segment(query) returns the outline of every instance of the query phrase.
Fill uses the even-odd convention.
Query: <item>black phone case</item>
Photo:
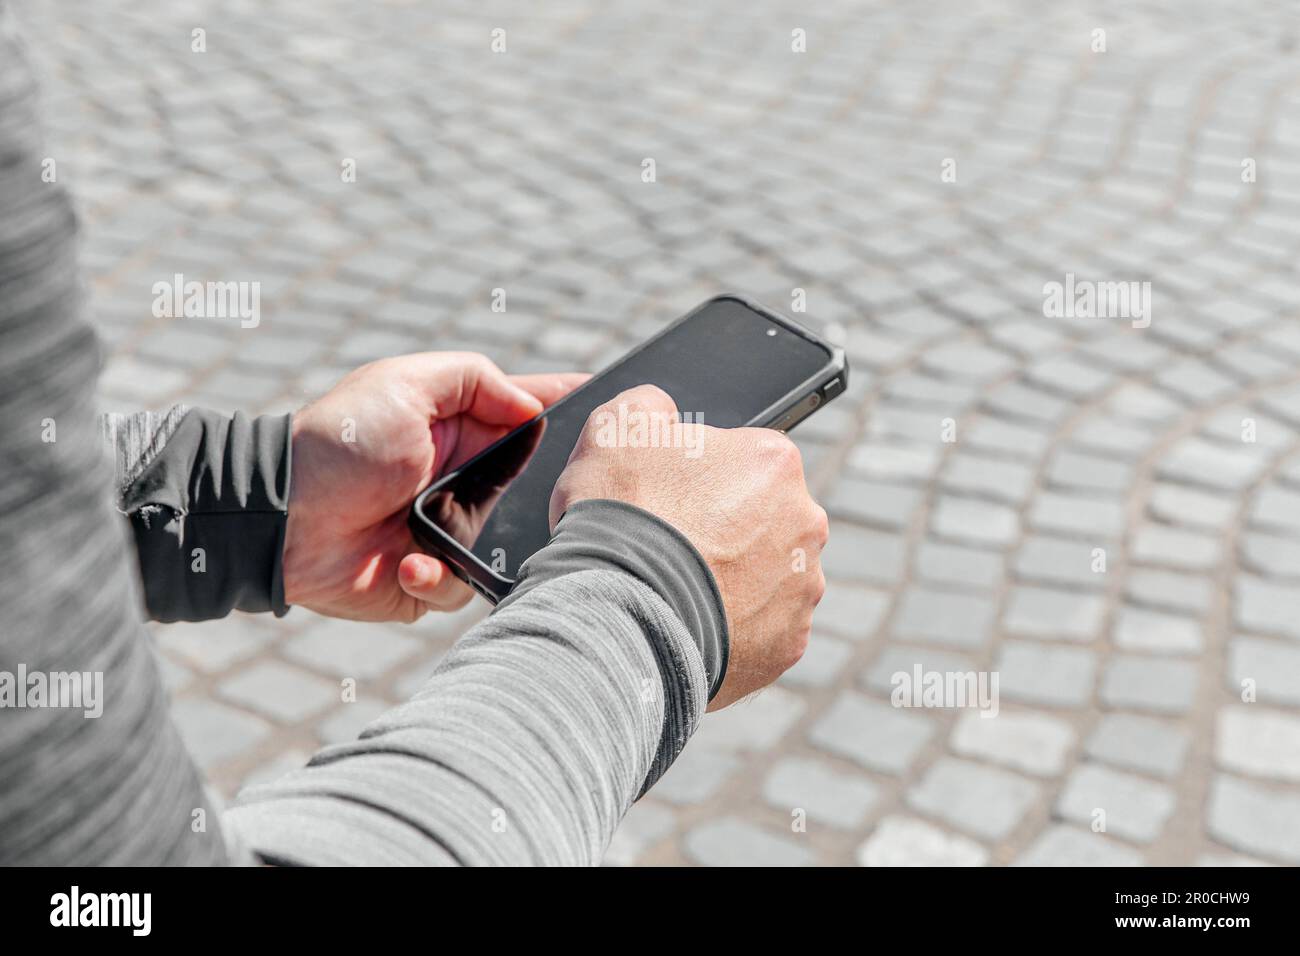
[[[747,422],[749,427],[770,427],[788,430],[846,390],[849,370],[843,349],[827,342],[794,320],[740,294],[726,293],[711,298],[684,315],[608,367],[613,367],[633,356],[713,303],[728,300],[737,301],[787,330],[815,344],[827,352],[827,364],[797,387]],[[495,572],[447,534],[424,514],[423,506],[428,496],[466,467],[512,436],[514,432],[500,439],[455,470],[437,480],[417,496],[408,518],[408,524],[416,541],[428,552],[445,561],[454,574],[494,604],[508,594],[515,582]],[[577,396],[602,374],[604,370],[551,407],[555,408]]]

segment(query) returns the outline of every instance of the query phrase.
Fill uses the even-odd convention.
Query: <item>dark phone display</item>
[[[647,383],[658,385],[673,398],[684,419],[716,427],[742,426],[827,366],[827,350],[777,324],[737,300],[725,299],[709,303],[691,318],[610,369],[493,448],[465,465],[425,499],[425,515],[498,574],[513,580],[524,560],[550,540],[548,512],[551,493],[591,412],[628,388]]]

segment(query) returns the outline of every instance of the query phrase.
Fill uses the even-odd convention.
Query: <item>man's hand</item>
[[[657,447],[603,447],[600,424],[624,405],[628,413],[642,412],[665,420],[678,412],[671,398],[660,389],[647,385],[626,391],[593,413],[552,495],[550,514],[552,529],[570,504],[592,498],[623,500],[658,515],[686,535],[709,564],[722,594],[729,624],[730,658],[724,682],[708,709],[720,709],[769,684],[800,659],[809,639],[813,612],[826,588],[819,557],[828,537],[827,514],[806,492],[801,456],[792,442],[779,431],[754,428],[717,429],[695,424],[674,424],[672,430],[698,429]]]
[[[470,353],[424,353],[381,360],[359,368],[294,417],[290,500],[284,557],[285,601],[328,615],[361,620],[415,620],[428,609],[452,610],[463,606],[473,594],[441,561],[419,552],[406,525],[408,510],[416,495],[436,477],[463,462],[576,387],[586,375],[563,374],[508,377],[484,356]]]

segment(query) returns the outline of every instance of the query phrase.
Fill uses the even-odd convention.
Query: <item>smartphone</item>
[[[511,591],[521,563],[551,540],[548,515],[551,493],[592,411],[630,387],[648,383],[661,387],[673,398],[684,419],[716,427],[763,426],[788,430],[846,389],[848,370],[843,350],[824,341],[794,321],[741,296],[728,293],[703,303],[543,412],[435,482],[415,499],[408,521],[416,540],[426,551],[444,560],[455,574],[494,604]]]

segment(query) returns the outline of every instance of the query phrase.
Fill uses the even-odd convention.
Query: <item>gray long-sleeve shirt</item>
[[[95,421],[92,392],[99,361],[93,333],[79,317],[72,214],[60,188],[44,182],[30,72],[4,3],[0,0],[0,863],[165,864],[270,861],[288,863],[594,863],[633,800],[657,779],[689,738],[725,665],[726,621],[719,594],[703,560],[677,531],[645,512],[613,502],[584,502],[564,516],[554,541],[524,565],[518,590],[455,646],[416,697],[373,722],[357,741],[321,750],[307,767],[253,791],[219,815],[175,729],[140,608],[162,619],[194,619],[238,609],[284,611],[279,563],[288,493],[287,421],[188,410]],[[88,718],[83,708],[38,706],[11,696],[17,674],[102,673],[102,714]],[[199,578],[186,573],[195,545],[226,555]],[[105,430],[118,457],[117,486],[101,452]]]

